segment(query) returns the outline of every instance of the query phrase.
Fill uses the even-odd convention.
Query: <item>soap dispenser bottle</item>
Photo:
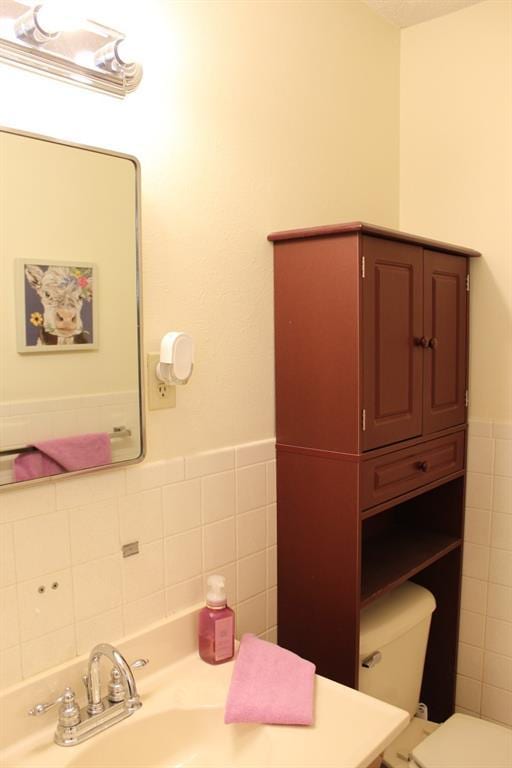
[[[227,606],[224,575],[213,575],[207,578],[207,585],[206,606],[199,612],[199,655],[205,661],[211,664],[218,664],[230,660],[234,654],[235,617],[232,609]]]

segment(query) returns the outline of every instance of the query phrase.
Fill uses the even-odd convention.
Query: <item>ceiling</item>
[[[367,5],[390,22],[399,27],[408,27],[461,9],[481,1],[479,0],[363,0]]]

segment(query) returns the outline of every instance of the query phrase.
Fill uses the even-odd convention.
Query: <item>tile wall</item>
[[[457,705],[460,710],[512,726],[512,424],[472,422],[469,430],[466,508],[465,543],[457,693]]]
[[[149,463],[1,492],[0,499],[0,686],[4,687],[89,651],[96,642],[116,640],[203,599],[205,576],[213,572],[226,574],[229,603],[236,609],[238,634],[249,631],[275,641],[277,620],[276,599],[276,569],[275,440],[268,440],[172,460]],[[140,554],[123,559],[120,546],[135,540],[140,542]]]

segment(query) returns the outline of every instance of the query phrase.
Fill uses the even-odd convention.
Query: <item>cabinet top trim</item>
[[[396,240],[402,242],[418,244],[436,250],[466,257],[480,257],[481,253],[472,249],[410,234],[362,222],[350,222],[338,224],[274,232],[268,235],[268,240],[273,242],[314,237],[322,237],[340,234],[363,233],[386,239]]]

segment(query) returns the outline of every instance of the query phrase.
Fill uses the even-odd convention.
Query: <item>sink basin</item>
[[[224,768],[228,766],[251,766],[268,764],[271,746],[267,732],[258,725],[248,725],[226,726],[223,721],[223,709],[212,707],[193,709],[172,709],[144,719],[128,718],[123,725],[92,740],[80,750],[80,754],[68,763],[68,768],[90,768],[95,765],[104,768],[174,768],[189,767],[206,768]]]

